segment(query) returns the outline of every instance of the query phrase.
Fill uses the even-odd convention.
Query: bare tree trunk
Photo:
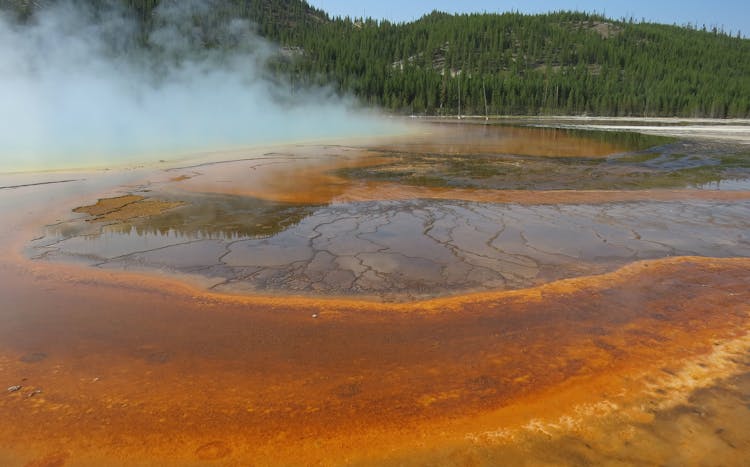
[[[483,86],[483,93],[485,112],[485,119],[487,122],[488,118],[488,108],[486,92],[485,83],[483,78],[482,84]]]

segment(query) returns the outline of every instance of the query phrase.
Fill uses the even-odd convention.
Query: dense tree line
[[[243,17],[252,20],[259,34],[283,45],[283,53],[268,66],[297,86],[331,84],[341,93],[353,93],[364,102],[396,112],[420,114],[569,114],[713,117],[750,117],[750,40],[717,31],[620,20],[614,21],[598,15],[572,12],[526,15],[517,13],[452,15],[434,12],[412,23],[397,24],[369,19],[333,18],[299,0],[214,0],[217,18]],[[136,11],[146,29],[158,0],[122,0]],[[28,17],[33,6],[45,1],[7,0]]]

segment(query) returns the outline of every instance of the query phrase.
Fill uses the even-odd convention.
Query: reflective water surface
[[[440,200],[387,201],[348,203],[320,207],[300,205],[293,206],[242,198],[220,196],[203,199],[147,220],[98,226],[93,232],[75,232],[54,242],[42,238],[36,251],[37,258],[54,259],[76,258],[105,268],[171,270],[177,273],[201,274],[216,280],[215,290],[375,296],[385,299],[410,299],[471,291],[517,289],[561,279],[610,271],[631,261],[675,256],[750,257],[750,201],[720,202],[646,202],[539,205],[496,204]]]

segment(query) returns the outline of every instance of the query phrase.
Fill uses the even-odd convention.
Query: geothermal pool
[[[743,463],[750,460],[750,327],[750,145],[710,138],[501,125],[439,122],[421,124],[411,135],[374,140],[298,144],[234,151],[128,170],[0,175],[1,239],[8,253],[0,262],[0,374],[10,390],[0,400],[0,451],[0,465],[227,465],[262,464],[453,465],[625,463]]]

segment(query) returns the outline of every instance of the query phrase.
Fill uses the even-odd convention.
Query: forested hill
[[[561,12],[542,15],[524,15],[519,13],[454,15],[435,12],[411,23],[395,24],[384,21],[333,18],[300,0],[214,0],[218,17],[240,16],[253,20],[260,34],[283,45],[283,53],[269,65],[278,73],[286,75],[297,85],[330,83],[343,93],[352,93],[366,103],[400,113],[427,114],[569,114],[710,117],[750,117],[750,41],[720,31],[613,20],[585,13]],[[122,0],[135,10],[147,28],[152,10],[159,0]],[[0,4],[12,5],[28,19],[35,4],[45,4],[44,0],[0,0]]]

